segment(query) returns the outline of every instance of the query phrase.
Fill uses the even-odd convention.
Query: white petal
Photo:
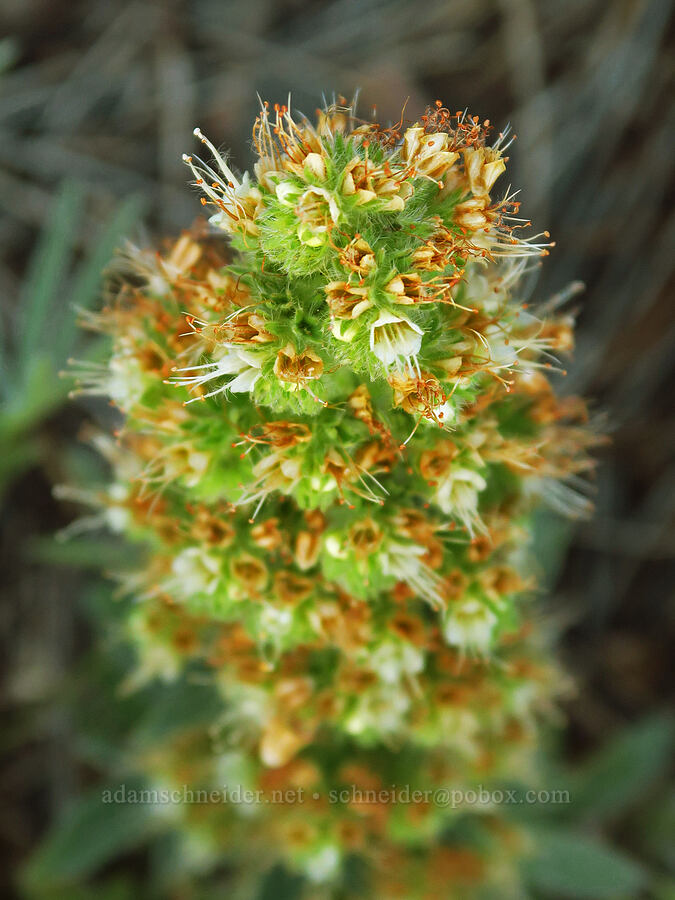
[[[421,347],[423,331],[420,327],[403,317],[399,317],[385,311],[370,328],[370,349],[384,365],[395,364],[400,357],[408,358],[416,356]]]
[[[259,370],[253,368],[249,368],[241,373],[226,386],[226,389],[231,392],[247,392],[251,390],[259,378],[261,374]]]
[[[237,347],[235,351],[239,358],[249,366],[258,369],[262,368],[262,358],[260,354],[254,351],[249,351],[239,347]]]
[[[380,316],[373,324],[371,327],[371,335],[373,329],[385,324],[404,323],[420,335],[423,335],[423,330],[417,325],[404,317],[397,316],[391,312],[385,311]]]

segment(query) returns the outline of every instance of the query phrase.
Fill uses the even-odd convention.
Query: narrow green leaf
[[[34,356],[27,362],[20,387],[10,397],[3,409],[0,421],[0,430],[3,440],[15,440],[20,439],[33,429],[64,401],[68,388],[64,382],[56,377],[53,366],[49,359],[41,353]]]
[[[104,802],[104,791],[109,789],[111,798],[115,798],[115,791],[120,788],[120,782],[97,787],[84,795],[71,806],[60,821],[56,824],[23,872],[22,880],[29,890],[33,890],[68,883],[88,876],[118,855],[143,842],[151,836],[160,823],[152,804],[121,802]],[[129,779],[126,785],[126,796],[131,789],[140,790],[144,787],[140,781]]]
[[[537,843],[535,854],[523,864],[524,877],[531,887],[547,896],[577,900],[633,900],[647,880],[647,875],[643,869],[625,856],[590,837],[562,830],[539,831],[536,837]]]
[[[94,247],[80,264],[75,274],[68,296],[64,298],[64,307],[68,307],[68,313],[64,318],[63,327],[59,330],[54,350],[54,358],[60,366],[70,352],[76,330],[77,317],[76,308],[90,308],[98,296],[104,267],[108,264],[119,244],[122,237],[128,233],[143,211],[144,201],[140,196],[134,195],[123,201],[111,219]]]
[[[672,838],[675,834],[675,786],[669,786],[658,794],[642,811],[635,824],[639,846],[649,859],[659,861],[662,866],[675,876],[675,842]]]
[[[555,584],[565,559],[574,531],[574,526],[571,521],[546,509],[541,509],[536,511],[530,531],[532,559],[536,561],[537,567],[541,574],[542,584],[551,586]]]
[[[31,559],[49,565],[60,565],[77,568],[118,571],[137,562],[138,554],[134,548],[117,541],[107,533],[102,538],[79,536],[70,540],[51,537],[41,537],[29,541],[26,547]]]
[[[300,900],[302,893],[303,881],[301,877],[286,870],[283,866],[277,865],[267,873],[262,882],[258,900]]]
[[[147,710],[134,732],[133,739],[136,746],[145,747],[166,740],[172,735],[191,728],[213,722],[222,713],[223,705],[222,699],[212,686],[201,681],[192,682],[189,673],[184,678],[169,685],[163,683],[157,687],[157,695],[149,705]]]
[[[25,895],[25,900],[136,900],[140,896],[139,885],[127,877],[120,876],[102,881],[98,881],[93,885],[45,886],[37,890],[32,890]]]
[[[619,814],[642,796],[650,784],[654,783],[666,770],[672,757],[675,743],[675,719],[669,715],[657,715],[647,719],[621,733],[597,754],[578,774],[578,781],[572,793],[573,807],[571,811],[576,819],[599,820]]]
[[[20,301],[19,319],[20,327],[18,352],[20,356],[17,362],[22,372],[28,365],[32,357],[40,348],[41,341],[46,337],[47,328],[52,335],[61,327],[59,322],[49,320],[53,313],[53,300],[62,287],[63,277],[69,265],[73,236],[76,231],[83,200],[83,191],[81,185],[68,181],[63,184],[51,209],[47,225],[40,238],[36,249],[31,258],[27,277]]]

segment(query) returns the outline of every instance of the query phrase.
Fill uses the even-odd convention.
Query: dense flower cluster
[[[184,157],[213,215],[158,253],[128,246],[111,274],[109,304],[85,323],[112,338],[107,363],[81,367],[81,390],[108,395],[125,416],[118,440],[95,439],[114,467],[115,481],[93,498],[106,524],[148,547],[144,567],[121,578],[138,601],[128,627],[139,650],[140,678],[175,676],[189,664],[208,668],[223,697],[223,713],[215,728],[232,745],[224,755],[207,751],[201,764],[214,781],[225,757],[254,788],[306,785],[322,798],[303,807],[256,806],[234,826],[220,805],[197,822],[260,840],[317,883],[339,883],[345,860],[357,852],[370,861],[378,897],[437,897],[439,884],[465,898],[471,886],[498,877],[505,897],[503,861],[515,836],[489,815],[463,833],[454,827],[460,813],[430,804],[330,804],[325,800],[333,786],[402,784],[427,789],[522,773],[529,766],[537,722],[560,690],[541,626],[531,626],[531,580],[526,555],[529,513],[542,499],[575,514],[586,509],[581,474],[589,468],[585,404],[555,395],[546,374],[572,345],[572,320],[555,309],[529,309],[517,290],[533,259],[547,252],[546,236],[520,237],[527,225],[510,195],[494,200],[495,184],[506,167],[504,134],[489,144],[490,125],[436,105],[413,126],[386,129],[357,120],[349,106],[333,106],[319,113],[317,125],[265,103],[254,125],[255,175],[239,177],[198,129],[212,163]],[[184,771],[196,750],[182,747],[173,771]]]

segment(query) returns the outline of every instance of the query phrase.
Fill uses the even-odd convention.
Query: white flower
[[[251,182],[249,173],[245,172],[240,183],[227,194],[222,197],[222,201],[228,208],[228,212],[224,210],[215,214],[209,218],[209,223],[215,227],[231,232],[234,221],[233,214],[237,219],[244,219],[245,214],[255,210],[262,200],[262,196],[259,190]]]
[[[139,606],[133,612],[128,623],[132,640],[137,643],[142,651],[139,655],[139,663],[126,678],[122,685],[122,691],[127,692],[134,691],[156,678],[166,682],[172,681],[178,676],[180,669],[180,660],[176,653],[168,646],[158,643],[155,637],[150,632],[144,609]]]
[[[208,467],[210,460],[209,454],[203,451],[190,449],[187,443],[168,445],[161,455],[163,474],[164,480],[168,483],[181,478],[187,487],[195,487],[201,480]]]
[[[493,629],[497,621],[496,615],[486,604],[474,598],[470,597],[466,600],[453,604],[449,609],[443,625],[443,633],[446,640],[450,645],[481,650],[487,650],[491,642]]]
[[[223,354],[219,359],[209,363],[181,368],[176,371],[192,373],[187,375],[175,378],[172,383],[190,387],[206,384],[217,378],[229,375],[237,376],[226,384],[218,387],[203,396],[208,397],[228,391],[236,393],[248,392],[252,390],[261,374],[262,360],[260,353],[246,350],[236,345],[224,344],[222,348]],[[202,398],[198,396],[187,402],[193,402]]]
[[[272,638],[278,636],[286,635],[292,627],[293,621],[293,615],[291,610],[285,608],[280,609],[270,604],[265,603],[261,609],[258,621],[258,625],[261,632],[264,636]]]
[[[389,640],[381,643],[369,656],[368,664],[380,677],[383,681],[389,684],[397,684],[404,676],[412,676],[421,672],[424,666],[424,653],[410,644],[397,641]]]
[[[168,682],[175,680],[180,672],[180,661],[170,648],[156,644],[149,644],[143,647],[142,661],[138,667],[123,683],[123,691],[132,691],[157,678],[163,681]]]
[[[509,710],[516,716],[525,718],[532,714],[540,698],[538,694],[538,686],[530,680],[523,681],[509,693]]]
[[[435,424],[436,422],[442,426],[450,425],[456,418],[457,412],[455,407],[448,399],[445,402],[433,408],[434,415],[431,419],[423,418],[423,421]]]
[[[183,595],[185,599],[189,599],[196,594],[204,593],[211,594],[216,590],[221,576],[221,565],[219,559],[198,547],[191,547],[182,551],[172,561],[172,571],[175,576],[174,587]]]
[[[224,668],[217,675],[219,685],[229,703],[218,724],[229,736],[232,744],[241,746],[259,739],[265,723],[269,721],[271,716],[271,696],[265,689],[253,684],[248,684],[227,678]],[[251,775],[244,770],[236,769],[227,781],[246,783]]]
[[[452,290],[455,298],[461,293],[461,304],[469,308],[474,308],[482,311],[489,315],[497,314],[504,305],[505,298],[502,292],[495,291],[487,277],[474,265],[466,266],[464,279]]]
[[[121,533],[128,528],[132,520],[130,509],[126,505],[130,496],[130,492],[127,486],[122,484],[112,484],[107,491],[109,503],[104,512],[105,520],[108,527],[114,532]]]
[[[236,711],[236,717],[249,721],[257,726],[269,716],[269,708],[270,702],[268,693],[263,689],[255,685],[240,683],[228,683],[226,690],[231,701],[232,709]]]
[[[210,223],[230,233],[239,225],[243,225],[246,230],[252,233],[257,233],[257,227],[253,221],[262,200],[262,196],[258,188],[252,184],[247,172],[240,180],[235,176],[213,144],[203,135],[199,128],[195,128],[193,133],[201,142],[207,146],[213,155],[219,171],[215,170],[210,166],[197,158],[197,164],[193,163],[193,156],[183,155],[183,160],[193,173],[196,183],[220,211],[210,218]]]
[[[148,381],[139,361],[131,351],[122,350],[114,355],[107,364],[83,360],[73,360],[69,362],[78,381],[77,395],[107,395],[120,410],[127,412],[140,401],[148,385]]]
[[[370,349],[385,366],[399,365],[402,360],[411,372],[419,371],[416,358],[421,348],[423,331],[420,327],[406,318],[397,316],[389,312],[383,312],[380,316],[370,327]]]
[[[439,708],[438,712],[444,744],[457,749],[461,753],[475,759],[478,752],[478,739],[480,735],[481,727],[477,716],[473,711],[464,707],[452,706]]]
[[[345,728],[348,733],[355,735],[371,730],[377,731],[381,734],[392,734],[398,732],[403,728],[405,715],[410,707],[410,698],[398,685],[394,686],[381,683],[359,695],[357,706],[345,721]]]
[[[455,515],[461,519],[470,531],[478,522],[478,511],[479,493],[485,489],[487,484],[484,478],[476,471],[462,467],[450,467],[447,473],[439,482],[436,491],[436,503],[446,515]]]
[[[307,878],[314,883],[318,883],[327,881],[333,878],[337,874],[341,859],[339,848],[334,845],[326,845],[304,860],[304,868]]]
[[[487,327],[484,331],[484,336],[489,346],[490,363],[492,368],[510,368],[518,361],[518,355],[517,350],[506,329],[495,323]]]
[[[436,606],[442,605],[443,599],[440,590],[442,584],[440,578],[421,560],[428,552],[425,548],[415,544],[407,544],[390,541],[382,546],[377,557],[383,574],[392,576],[408,585],[417,594]]]
[[[139,401],[148,385],[139,361],[133,355],[125,355],[112,357],[109,364],[109,372],[110,376],[107,385],[107,392],[114,403],[123,411],[127,411]]]
[[[348,554],[348,550],[343,544],[338,536],[334,534],[330,534],[324,538],[324,546],[328,554],[334,558],[343,559],[347,558]]]

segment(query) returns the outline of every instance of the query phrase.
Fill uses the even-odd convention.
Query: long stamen
[[[213,144],[202,132],[199,127],[195,127],[193,133],[203,144],[207,146],[212,153],[222,171],[230,182],[236,187],[240,187],[240,183],[236,177],[232,172],[219,152]]]

